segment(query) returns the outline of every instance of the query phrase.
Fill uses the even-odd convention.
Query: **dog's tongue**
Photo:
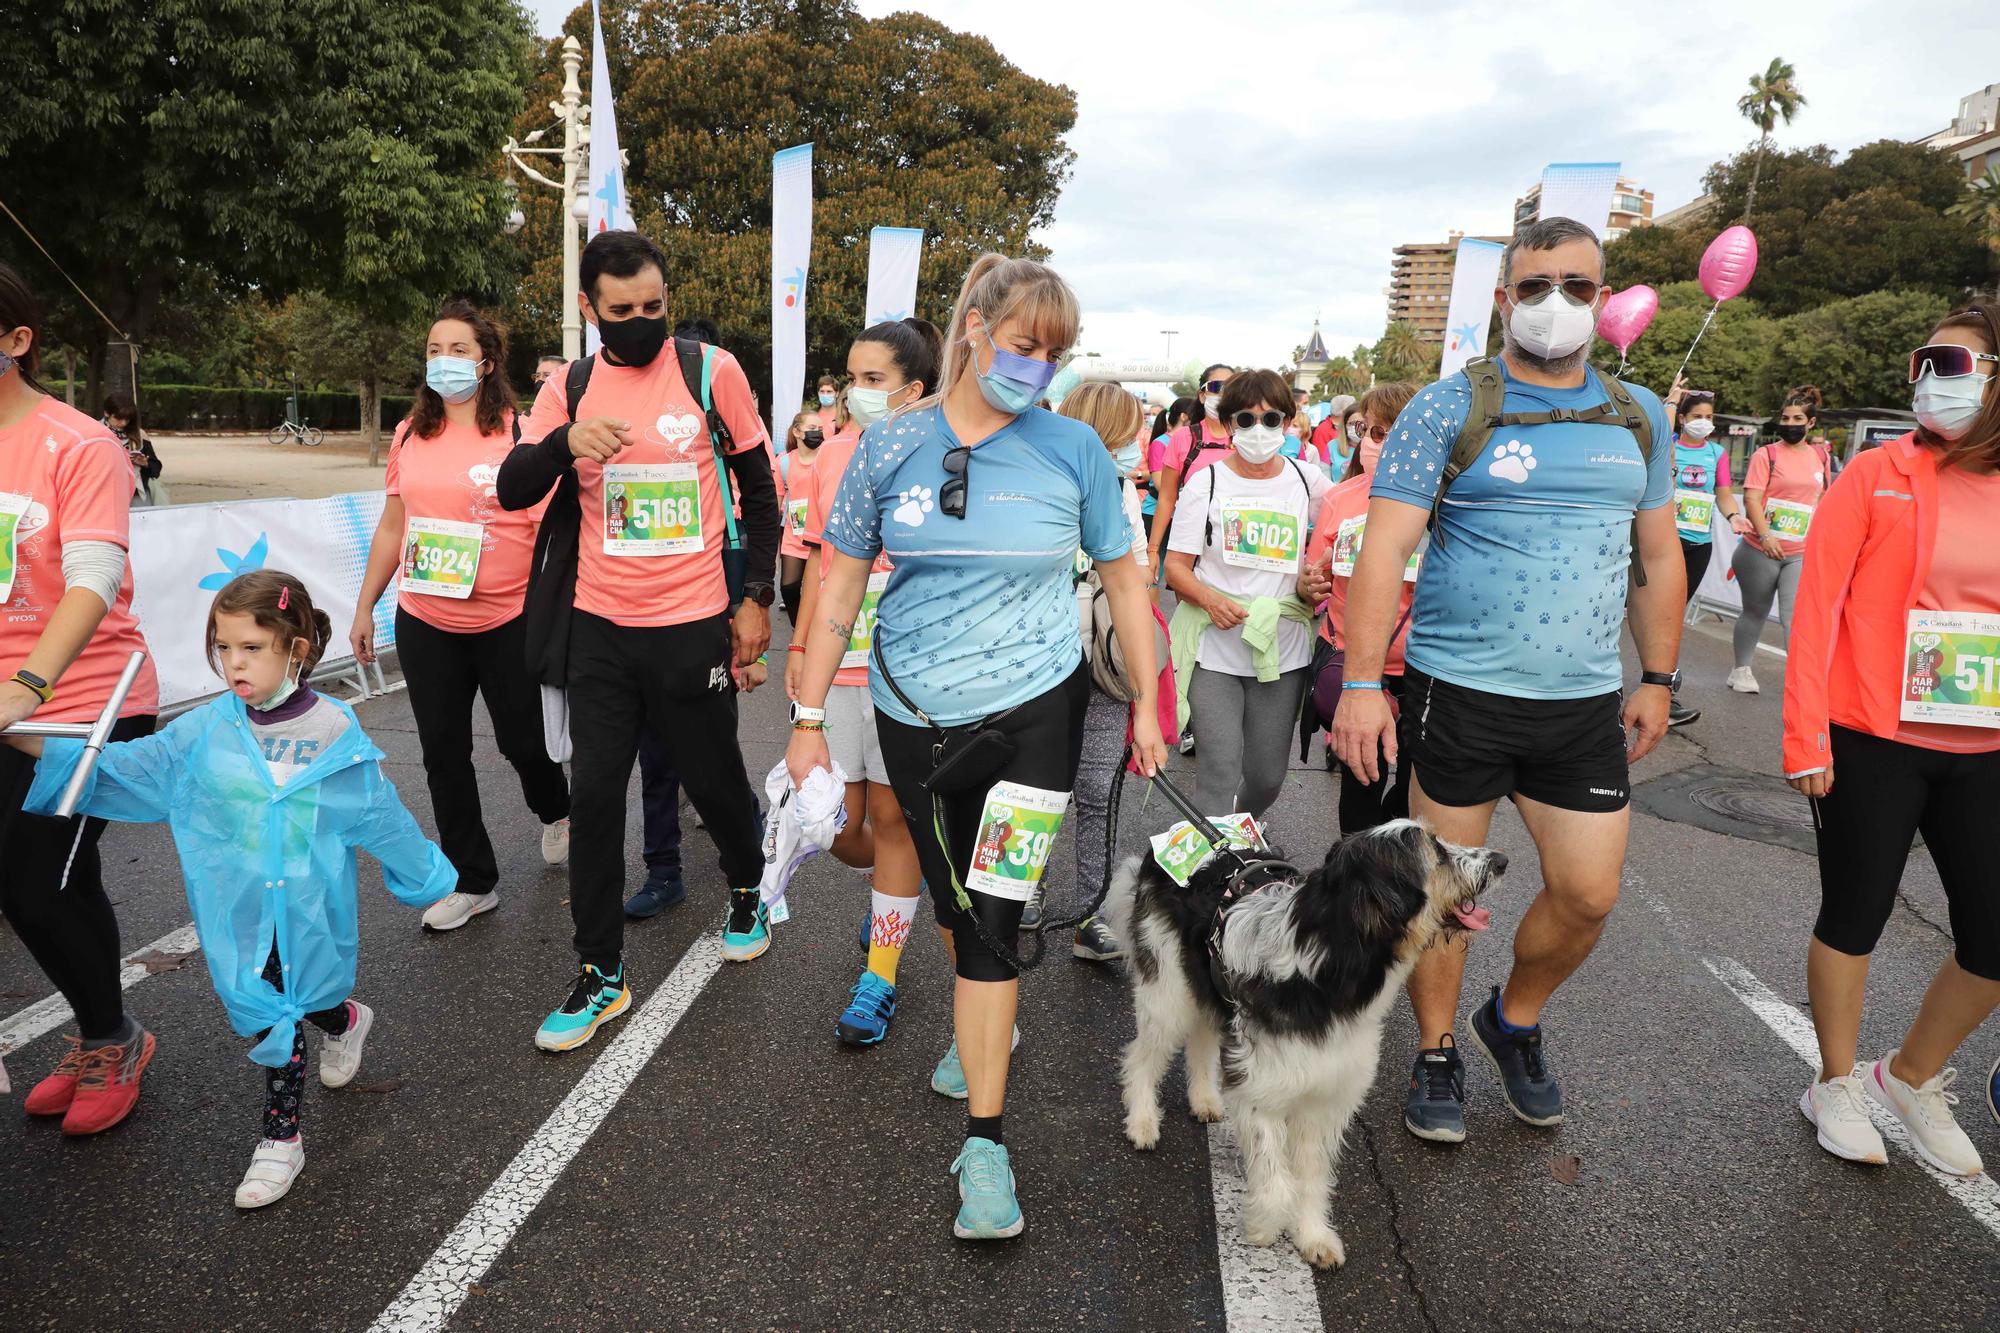
[[[1456,917],[1463,927],[1470,931],[1483,931],[1490,925],[1491,913],[1486,907],[1461,903],[1453,909]]]

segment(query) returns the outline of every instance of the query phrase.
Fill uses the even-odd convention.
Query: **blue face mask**
[[[991,367],[986,372],[977,372],[979,386],[986,401],[998,411],[1017,416],[1034,406],[1056,374],[1057,368],[1053,363],[1037,360],[999,349],[992,339],[990,332],[984,332],[993,356]]]
[[[3,376],[14,369],[17,363],[12,355],[0,351],[0,376]]]
[[[1143,456],[1143,448],[1134,442],[1113,452],[1113,460],[1121,476],[1127,475],[1138,466]]]
[[[465,358],[450,356],[437,356],[429,359],[426,368],[426,384],[446,402],[455,404],[467,401],[477,393],[480,380],[478,370],[479,362]]]

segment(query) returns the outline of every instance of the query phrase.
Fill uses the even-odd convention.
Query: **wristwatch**
[[[37,694],[43,703],[49,702],[53,696],[53,687],[43,678],[25,669],[18,670],[8,679],[8,683],[17,683]]]
[[[791,722],[795,724],[802,721],[809,722],[824,722],[826,714],[824,708],[805,707],[794,701],[790,704]]]
[[[1640,679],[1642,685],[1654,685],[1666,687],[1672,692],[1677,692],[1683,680],[1682,672],[1677,668],[1670,672],[1642,671]]]
[[[775,589],[771,583],[760,581],[746,582],[744,589],[745,600],[762,608],[769,608],[775,599]]]

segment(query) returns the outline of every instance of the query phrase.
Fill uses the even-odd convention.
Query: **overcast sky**
[[[868,16],[916,8],[958,29],[981,32],[1017,67],[1076,91],[1075,166],[1043,241],[1083,302],[1085,349],[1111,356],[1160,356],[1172,327],[1174,355],[1253,365],[1285,362],[1318,317],[1336,354],[1381,335],[1392,246],[1444,239],[1447,230],[1503,234],[1514,202],[1552,161],[1619,161],[1664,211],[1694,198],[1707,165],[1755,138],[1734,101],[1775,54],[1791,60],[1809,103],[1795,124],[1775,131],[1779,146],[1824,142],[1842,150],[1883,137],[1912,139],[1945,127],[1963,95],[2000,80],[2000,4],[1982,0],[1930,10],[1899,0],[1698,0],[1617,4],[1554,0],[1514,8],[1480,0],[1228,0],[1227,4],[1178,0],[859,0]],[[544,33],[556,32],[569,0],[531,0]]]

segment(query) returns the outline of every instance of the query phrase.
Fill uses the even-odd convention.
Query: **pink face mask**
[[[1363,472],[1371,475],[1375,469],[1383,448],[1384,441],[1373,438],[1365,429],[1357,446]]]

